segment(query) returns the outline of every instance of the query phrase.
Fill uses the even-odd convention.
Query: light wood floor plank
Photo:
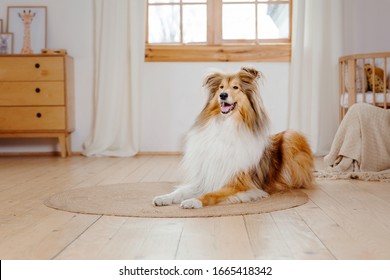
[[[154,156],[151,161],[149,165],[149,169],[145,176],[139,181],[144,182],[156,182],[160,181],[160,179],[167,170],[169,167],[169,160],[173,157],[169,156]]]
[[[104,184],[104,180],[108,178],[124,164],[129,160],[125,158],[107,158],[103,161],[98,158],[93,158],[90,164],[85,167],[88,171],[81,175],[83,179],[80,183],[74,186],[75,188],[95,186],[96,185],[100,185]],[[91,166],[94,167],[95,168],[91,168]]]
[[[180,220],[168,219],[157,219],[127,218],[125,222],[104,246],[97,255],[97,258],[102,259],[173,259],[175,254],[177,245],[182,229],[182,223]]]
[[[127,220],[127,217],[122,217],[102,216],[81,235],[65,248],[61,252],[55,256],[55,259],[69,260],[76,259],[97,259],[100,252],[113,237]]]
[[[390,182],[384,183],[386,182],[369,182],[371,183],[363,182],[356,182],[356,186],[362,190],[373,195],[374,195],[380,199],[385,201],[390,204],[390,194],[389,190],[390,186]]]
[[[26,182],[15,185],[11,190],[7,191],[7,195],[1,197],[0,210],[0,220],[4,221],[21,217],[26,213],[41,206],[45,198],[61,190],[65,184],[63,180],[60,179],[68,176],[69,169],[68,169],[67,165],[63,165],[63,168],[59,168],[51,161],[52,170],[48,167],[39,167],[44,170],[47,170],[39,176]],[[72,166],[77,166],[83,162],[77,162]]]
[[[388,241],[388,237],[390,236],[390,232],[386,226],[373,219],[371,215],[363,211],[357,211],[342,202],[340,203],[334,198],[330,196],[325,192],[321,190],[316,190],[314,191],[308,191],[311,200],[319,207],[336,223],[344,229],[350,236],[361,244],[363,251],[367,252],[368,256],[373,259],[390,259],[390,244]],[[340,187],[343,187],[344,181],[330,182],[327,184],[339,184]],[[321,188],[326,188],[326,184],[322,184]]]
[[[64,247],[65,247],[81,234],[88,227],[99,217],[91,215],[77,215],[65,212],[61,212],[53,211],[53,212],[36,223],[31,225],[20,232],[5,240],[0,243],[0,252],[2,252],[0,258],[3,259],[51,259]]]
[[[179,259],[253,259],[254,255],[252,252],[244,221],[242,216],[233,216],[231,217],[209,218],[199,218],[187,219],[184,226],[179,245],[176,258]]]
[[[390,211],[390,203],[384,200],[380,197],[372,194],[363,189],[358,186],[365,185],[361,182],[354,180],[352,181],[346,181],[341,184],[339,183],[336,184],[331,182],[326,184],[326,187],[320,188],[337,201],[342,204],[350,210],[356,212],[356,213],[361,212],[367,215],[376,220],[381,224],[386,225],[390,231],[390,219],[389,215]],[[376,184],[372,184],[370,189],[376,189]],[[390,188],[390,184],[388,184],[389,189]]]
[[[136,259],[153,259],[157,260],[168,259],[175,259],[176,252],[178,247],[182,232],[185,221],[185,219],[152,219],[152,221],[147,221],[152,223],[151,227],[145,237],[143,242],[134,257]],[[138,222],[138,220],[134,220],[133,223]]]
[[[142,181],[143,178],[149,173],[152,168],[153,164],[154,165],[153,160],[154,156],[147,156],[147,158],[143,164],[142,164],[137,168],[133,170],[122,180],[123,182],[134,183]]]
[[[180,156],[171,156],[169,159],[168,166],[167,170],[162,175],[159,179],[159,181],[166,182],[175,182],[179,183],[183,181],[184,177],[184,175],[180,168],[180,165],[182,157]]]
[[[58,161],[52,158],[45,158],[7,158],[4,162],[12,161],[10,165],[8,164],[1,169],[0,176],[1,179],[0,184],[0,195],[3,190],[13,190],[15,186],[31,181],[35,179],[39,178],[44,175],[49,171],[53,169],[52,165]]]
[[[22,214],[16,214],[12,211],[2,212],[0,218],[0,244],[6,241],[11,238],[16,234],[23,232],[30,227],[34,225],[39,222],[52,213],[51,209],[42,206],[30,210],[26,212],[22,212]]]
[[[270,214],[278,227],[283,238],[293,255],[293,259],[299,259],[303,260],[310,259],[334,259],[334,257],[331,253],[311,230],[298,214],[295,209],[287,209],[289,210],[277,211]]]
[[[311,201],[304,205],[296,208],[298,213],[313,232],[321,241],[328,250],[338,259],[350,260],[357,259],[370,259],[374,257],[362,246],[360,242],[356,240],[352,237],[339,225],[329,217],[316,205]]]
[[[390,183],[337,180],[320,181],[317,189],[307,191],[311,201],[307,204],[296,208],[267,214],[216,218],[164,219],[148,219],[75,214],[54,210],[43,205],[43,201],[51,195],[60,191],[106,184],[167,181],[178,182],[183,179],[179,168],[181,156],[164,156],[145,155],[129,158],[103,158],[76,156],[63,159],[59,157],[0,157],[0,259],[203,259],[390,259]]]
[[[129,173],[130,175],[142,166],[152,158],[149,156],[144,156],[142,157],[136,157],[125,159],[120,165],[116,165],[114,169],[111,171],[110,175],[105,177],[99,184],[101,185],[112,184],[123,183],[127,182],[125,179],[129,177]]]
[[[291,251],[284,239],[278,227],[273,219],[270,214],[263,214],[259,215],[249,215],[244,217],[247,230],[252,250],[256,259],[270,259],[274,260],[285,259],[294,259],[294,256]]]

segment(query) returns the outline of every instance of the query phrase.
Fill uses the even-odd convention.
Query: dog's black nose
[[[222,92],[219,97],[220,97],[221,100],[226,100],[228,96],[228,93],[224,92]]]

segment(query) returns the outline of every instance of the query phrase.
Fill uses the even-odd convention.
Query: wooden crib
[[[340,123],[347,111],[353,104],[361,102],[372,104],[372,105],[384,108],[390,108],[390,93],[389,86],[390,82],[389,78],[390,74],[390,53],[379,53],[361,54],[345,56],[339,58],[339,74],[340,114]]]

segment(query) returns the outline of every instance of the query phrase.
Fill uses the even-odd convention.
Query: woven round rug
[[[171,192],[174,188],[175,183],[169,182],[162,182],[156,183],[127,183],[97,186],[74,189],[56,194],[47,199],[44,203],[47,206],[52,208],[76,213],[102,215],[157,218],[175,218],[208,217],[233,216],[266,213],[295,207],[303,204],[308,201],[308,197],[304,192],[297,190],[274,194],[266,198],[253,202],[235,204],[210,206],[198,209],[182,209],[178,204],[169,206],[157,207],[152,204],[152,200],[156,196]]]

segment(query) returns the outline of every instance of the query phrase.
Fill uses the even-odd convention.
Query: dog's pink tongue
[[[221,107],[221,111],[224,113],[226,113],[230,111],[233,107],[234,106],[227,103],[223,103]]]

